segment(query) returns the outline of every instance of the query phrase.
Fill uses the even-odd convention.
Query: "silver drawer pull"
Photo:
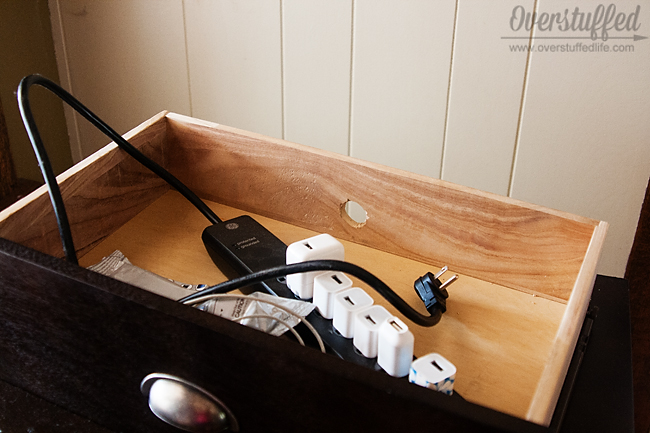
[[[228,430],[238,432],[238,424],[233,415],[222,402],[206,390],[178,377],[161,373],[152,373],[143,379],[140,387],[143,394],[148,397],[150,409],[158,418],[175,427],[190,432],[219,432]]]

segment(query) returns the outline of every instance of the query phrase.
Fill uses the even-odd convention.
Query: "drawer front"
[[[242,431],[284,432],[407,431],[483,432],[488,431],[547,431],[539,426],[410,384],[405,381],[359,367],[286,340],[276,338],[182,305],[0,238],[0,379],[8,382],[115,431],[152,432],[179,431],[157,419],[150,411],[139,384],[146,375],[156,372],[178,376],[207,390],[223,402],[236,417]]]

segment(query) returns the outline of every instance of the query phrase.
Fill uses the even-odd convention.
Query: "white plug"
[[[409,376],[409,381],[418,385],[439,391],[449,395],[453,394],[453,388],[455,380],[456,368],[453,364],[441,355],[436,353],[431,353],[415,360],[411,365]]]
[[[372,305],[374,301],[363,289],[357,287],[353,287],[337,293],[334,297],[333,322],[334,327],[344,338],[352,338],[354,335],[354,317],[355,313],[366,309]]]
[[[377,362],[389,375],[397,377],[408,376],[413,356],[414,344],[414,337],[406,325],[398,317],[392,317],[382,323],[379,329],[378,344],[378,355]]]
[[[336,271],[332,271],[322,273],[316,276],[314,280],[313,293],[313,302],[322,316],[327,319],[333,319],[333,305],[334,295],[341,291],[352,287],[353,282],[343,273]]]
[[[329,234],[322,234],[300,241],[293,243],[287,247],[286,254],[286,264],[293,264],[313,260],[344,260],[344,248],[342,244]],[[322,272],[318,271],[288,275],[286,279],[287,285],[296,295],[302,299],[309,299],[313,297],[313,290],[314,278]]]
[[[378,305],[374,305],[355,314],[355,319],[353,344],[366,358],[373,358],[377,356],[378,338],[379,329],[383,322],[393,317],[383,306]]]

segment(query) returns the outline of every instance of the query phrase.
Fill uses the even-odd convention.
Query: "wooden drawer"
[[[437,326],[425,329],[407,321],[416,338],[416,357],[434,351],[443,354],[458,367],[455,389],[465,400],[444,395],[232,323],[84,269],[119,248],[134,264],[169,278],[189,283],[218,283],[226,278],[212,263],[199,237],[208,222],[177,193],[111,143],[58,177],[82,268],[65,262],[47,192],[43,187],[0,214],[0,320],[2,324],[0,378],[117,431],[167,431],[150,412],[139,390],[140,381],[152,371],[179,375],[213,392],[232,410],[244,431],[382,431],[393,430],[432,431],[546,431],[550,423],[589,300],[607,224],[394,169],[170,113],[161,113],[127,134],[128,140],[187,184],[224,219],[250,213],[287,244],[325,231],[340,239],[346,247],[346,259],[375,273],[412,305],[421,307],[412,286],[415,279],[446,264],[461,277],[450,289],[447,312]],[[369,216],[362,226],[350,224],[343,210],[348,199],[361,204]],[[374,301],[396,311],[376,295]]]

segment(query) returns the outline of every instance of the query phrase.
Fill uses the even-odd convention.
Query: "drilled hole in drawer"
[[[340,206],[341,214],[342,218],[350,225],[355,228],[359,228],[363,227],[366,223],[368,219],[368,215],[365,209],[358,203],[354,201],[349,200],[344,203]]]

